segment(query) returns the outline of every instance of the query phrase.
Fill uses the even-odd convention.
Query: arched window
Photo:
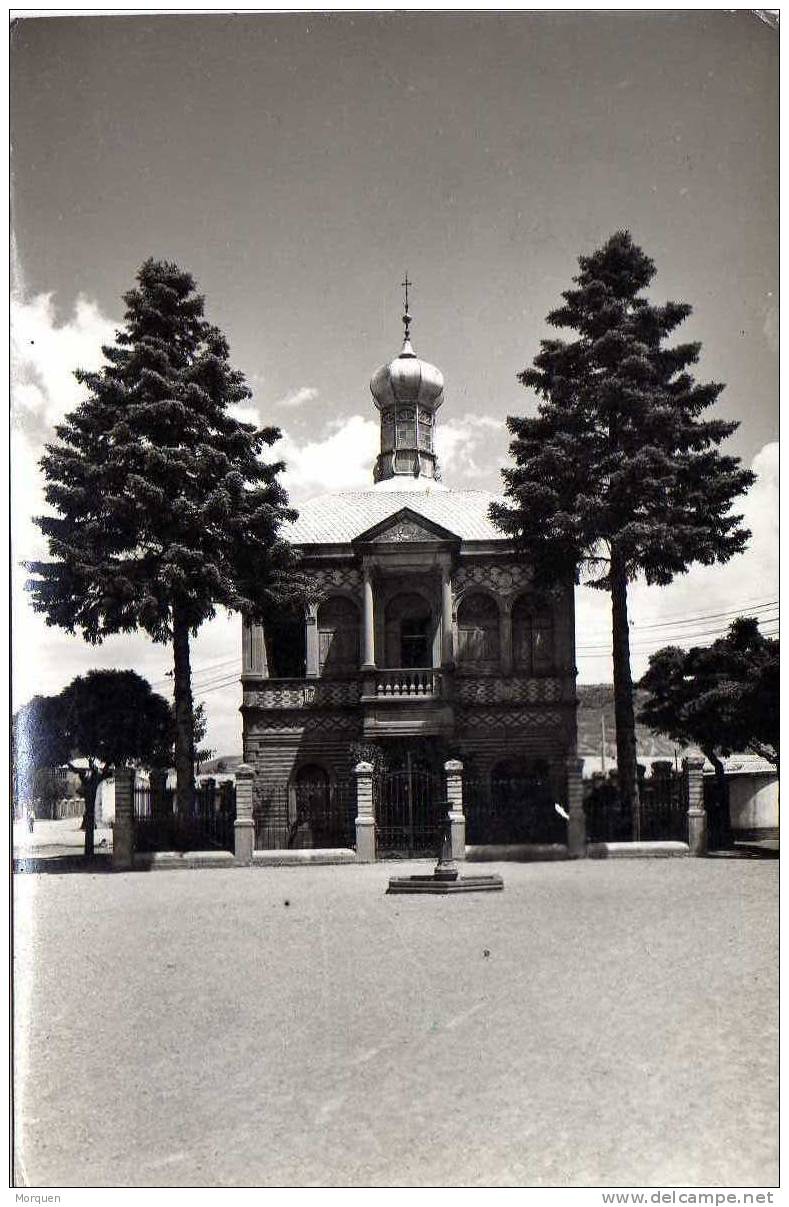
[[[499,643],[499,620],[498,609],[492,597],[482,593],[475,593],[464,598],[458,610],[458,644],[457,657],[459,663],[498,663],[500,650]]]
[[[427,600],[418,594],[409,592],[395,595],[386,606],[385,614],[387,666],[391,667],[410,668],[429,667],[433,665],[433,643],[436,626],[436,619]]]
[[[554,650],[553,617],[551,611],[543,606],[538,606],[525,596],[517,600],[512,612],[512,637],[514,666],[528,674],[537,676],[548,673],[554,668]]]
[[[317,618],[319,645],[319,673],[355,670],[359,664],[359,615],[357,607],[351,600],[338,596],[324,601],[318,609]]]
[[[281,614],[266,621],[265,630],[266,651],[270,677],[275,678],[303,678],[305,674],[306,660],[306,640],[305,619],[303,613],[291,613]]]

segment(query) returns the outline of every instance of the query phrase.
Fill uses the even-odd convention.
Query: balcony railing
[[[441,694],[441,671],[436,668],[400,668],[398,669],[376,669],[375,674],[375,694],[377,698],[438,698]]]

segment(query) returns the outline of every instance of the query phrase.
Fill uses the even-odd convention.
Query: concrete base
[[[450,878],[440,875],[416,875],[409,877],[398,877],[390,878],[387,890],[388,894],[418,893],[443,895],[453,893],[502,890],[504,886],[502,878],[497,875],[467,876],[454,878]]]
[[[465,851],[466,862],[498,862],[505,861],[522,862],[564,860],[569,858],[567,846],[563,844],[486,844],[482,845],[467,845]]]
[[[148,870],[182,868],[222,867],[235,866],[235,859],[233,854],[227,851],[194,851],[188,852],[166,851],[143,853],[136,853],[134,857],[134,870]]]
[[[688,844],[677,841],[642,841],[640,842],[609,842],[589,843],[587,850],[587,857],[600,859],[611,858],[643,858],[666,857],[684,857],[690,854]]]
[[[352,849],[307,849],[291,850],[285,849],[255,850],[253,854],[253,866],[294,866],[344,864],[357,862],[356,852]]]

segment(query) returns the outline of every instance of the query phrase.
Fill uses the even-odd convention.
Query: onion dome
[[[444,379],[440,369],[416,356],[410,340],[411,315],[408,310],[407,287],[410,283],[406,276],[406,295],[403,321],[405,330],[402,350],[397,357],[379,369],[372,377],[370,387],[375,404],[381,414],[381,450],[374,468],[374,481],[378,482],[400,476],[435,478],[436,464],[434,437],[436,412],[443,402]]]

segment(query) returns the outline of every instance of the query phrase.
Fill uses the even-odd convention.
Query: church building
[[[301,507],[286,536],[299,550],[315,596],[304,617],[275,618],[264,626],[245,624],[243,632],[243,752],[255,775],[257,846],[353,846],[354,768],[361,761],[371,765],[378,854],[413,855],[435,850],[435,825],[446,810],[444,767],[449,759],[461,763],[467,843],[566,842],[563,818],[569,783],[576,774],[576,705],[573,584],[568,582],[540,595],[533,588],[530,570],[488,516],[495,495],[479,490],[454,489],[438,475],[435,435],[444,398],[443,373],[413,351],[406,296],[404,345],[397,356],[374,373],[369,387],[380,418],[380,448],[367,489],[320,495]]]

